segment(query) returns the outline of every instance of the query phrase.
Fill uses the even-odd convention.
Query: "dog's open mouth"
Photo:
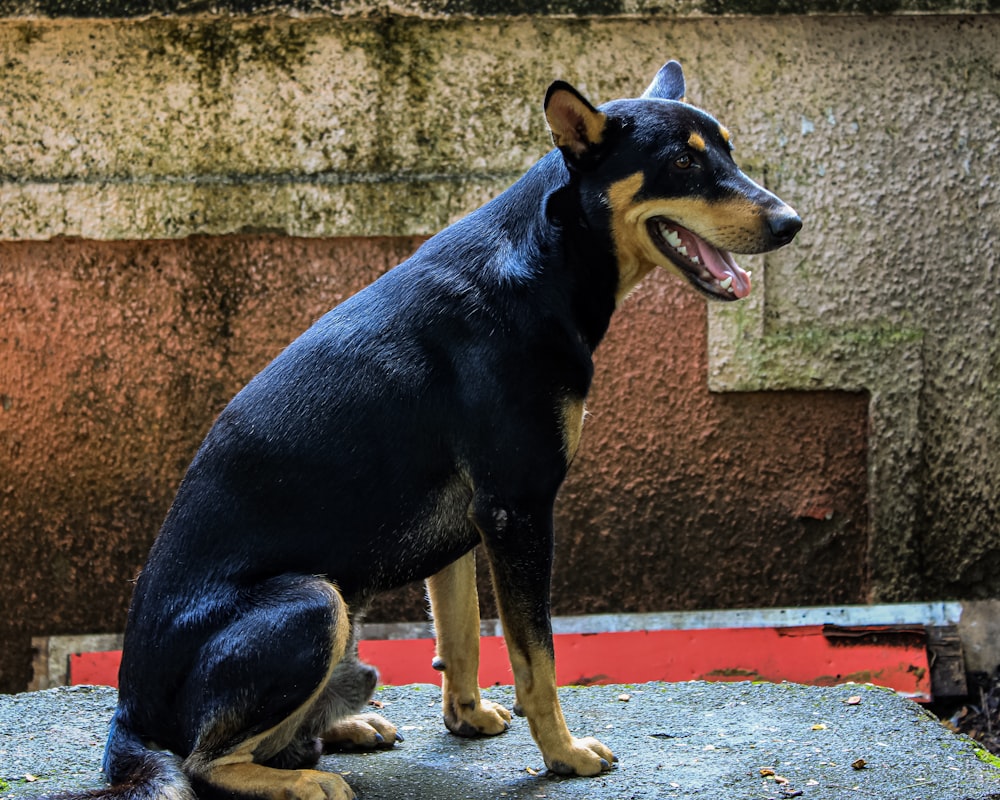
[[[689,230],[663,217],[653,217],[647,221],[647,229],[653,241],[661,252],[688,278],[695,287],[715,298],[727,300],[739,299],[749,295],[751,288],[750,273],[742,269],[735,261],[730,253],[715,247]]]

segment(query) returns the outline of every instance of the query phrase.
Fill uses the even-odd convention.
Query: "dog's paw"
[[[543,754],[547,768],[554,774],[563,775],[593,776],[609,770],[617,760],[609,748],[596,739],[588,737],[580,739],[572,739],[568,748],[559,753]]]
[[[377,714],[367,713],[348,717],[335,723],[322,737],[325,747],[329,750],[391,749],[397,741],[404,741],[395,726]]]
[[[503,706],[488,700],[481,700],[473,705],[456,702],[448,704],[444,716],[446,727],[454,734],[465,737],[490,736],[501,734],[509,729],[512,716],[510,711]]]
[[[301,770],[288,773],[292,785],[284,787],[283,791],[275,796],[289,798],[296,800],[354,800],[357,796],[344,779],[338,774],[312,770]]]

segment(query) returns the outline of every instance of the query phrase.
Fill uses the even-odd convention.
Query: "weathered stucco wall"
[[[991,123],[1000,117],[1000,16],[712,17],[657,14],[645,7],[585,18],[449,16],[435,12],[359,15],[40,20],[10,3],[0,36],[0,380],[0,584],[4,593],[0,689],[25,685],[29,635],[121,628],[129,586],[187,461],[220,405],[310,320],[411,250],[412,236],[432,233],[504,187],[548,147],[539,101],[552,78],[568,79],[597,101],[636,94],[666,57],[683,60],[691,96],[735,132],[738,161],[797,207],[807,224],[795,245],[766,259],[753,257],[756,293],[738,308],[712,309],[664,275],[653,276],[625,306],[602,349],[585,444],[561,501],[556,610],[574,612],[1000,595],[998,348],[996,342],[997,139]],[[419,615],[418,591],[375,609],[387,619]]]
[[[27,684],[31,635],[121,630],[132,584],[184,470],[215,414],[246,381],[316,317],[402,259],[417,245],[414,239],[307,239],[278,236],[226,236],[140,242],[55,241],[0,243],[3,347],[0,356],[6,402],[0,421],[4,445],[0,508],[2,612],[0,619],[0,686],[13,691]],[[862,395],[777,393],[714,396],[706,390],[706,303],[664,273],[649,280],[627,303],[598,354],[598,376],[580,454],[559,505],[555,607],[562,613],[862,602],[866,593],[865,400]],[[426,610],[419,587],[383,598],[370,615],[373,622],[422,619]],[[494,614],[486,581],[482,582],[487,614]]]
[[[874,596],[890,600],[923,596],[989,598],[1000,592],[1000,351],[998,344],[1000,255],[1000,143],[994,122],[1000,118],[1000,49],[988,43],[1000,34],[1000,16],[866,21],[857,19],[789,27],[781,33],[798,43],[791,49],[775,36],[756,43],[781,61],[770,78],[775,97],[795,97],[793,114],[780,119],[757,113],[751,118],[782,155],[767,162],[769,184],[796,199],[813,227],[793,249],[768,260],[763,291],[743,308],[718,312],[712,322],[712,386],[721,390],[840,388],[871,392],[870,500],[872,512],[871,564]],[[737,92],[753,90],[745,74],[732,87]]]

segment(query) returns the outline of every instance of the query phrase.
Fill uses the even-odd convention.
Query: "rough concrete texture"
[[[995,670],[1000,662],[1000,600],[987,600],[983,601],[964,603],[959,628],[966,668],[971,671],[976,671],[989,674]]]
[[[934,13],[977,13],[997,9],[996,0],[379,0],[213,0],[212,13],[237,14],[283,13],[329,15],[341,17],[365,17],[395,15],[428,19],[469,16],[486,18],[525,15],[544,17],[577,17],[593,14],[620,17],[640,17],[663,14],[722,15],[745,14]],[[205,6],[196,0],[0,0],[0,16],[16,17],[125,18],[152,15],[191,16],[205,13]]]
[[[787,685],[695,683],[563,688],[560,692],[569,727],[575,735],[597,735],[620,758],[616,769],[597,778],[551,779],[522,719],[516,719],[510,732],[492,739],[463,740],[446,733],[440,718],[440,688],[429,685],[386,687],[376,693],[384,715],[399,726],[406,740],[387,753],[326,755],[319,766],[342,773],[362,800],[499,800],[503,798],[548,798],[552,800],[661,800],[674,797],[695,800],[759,800],[798,797],[808,800],[839,800],[857,796],[872,800],[997,800],[1000,796],[1000,769],[971,740],[955,736],[915,704],[881,688],[852,685],[824,688]],[[0,781],[0,797],[20,800],[59,790],[100,788],[99,762],[107,725],[115,700],[113,689],[85,687],[0,698]],[[508,687],[487,690],[488,698],[510,705],[514,694]]]
[[[14,692],[28,685],[31,636],[122,631],[131,586],[185,469],[214,416],[243,384],[313,319],[411,252],[417,240],[335,240],[240,236],[137,243],[71,241],[0,243],[0,262],[12,266],[1,275],[0,372],[6,380],[0,426],[3,437],[0,523],[5,557],[0,560],[4,613],[0,615],[0,687]],[[584,441],[558,505],[554,611],[559,614],[861,603],[867,590],[865,479],[865,397],[844,393],[713,395],[706,390],[705,304],[677,280],[658,273],[626,302],[601,348]],[[369,621],[420,620],[426,615],[420,586],[381,598],[368,616]],[[496,616],[485,565],[480,571],[484,616]]]

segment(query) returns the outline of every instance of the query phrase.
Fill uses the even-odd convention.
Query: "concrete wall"
[[[794,246],[770,257],[745,259],[755,272],[755,294],[736,308],[712,308],[664,274],[653,275],[621,311],[601,351],[584,446],[560,502],[555,608],[562,613],[1000,596],[998,352],[996,122],[1000,117],[1000,18],[991,14],[712,17],[710,2],[661,13],[640,3],[577,17],[540,8],[534,16],[505,17],[470,6],[448,16],[427,3],[366,15],[367,5],[309,15],[138,17],[125,3],[114,18],[64,18],[67,6],[4,4],[0,30],[0,582],[0,690],[26,685],[30,635],[121,629],[132,578],[201,435],[229,396],[315,317],[405,256],[419,241],[505,187],[549,146],[538,106],[551,79],[567,78],[596,101],[637,94],[668,56],[684,62],[691,96],[734,131],[740,163],[799,209],[807,225]],[[418,588],[389,597],[373,611],[377,619],[413,619],[422,613]]]

